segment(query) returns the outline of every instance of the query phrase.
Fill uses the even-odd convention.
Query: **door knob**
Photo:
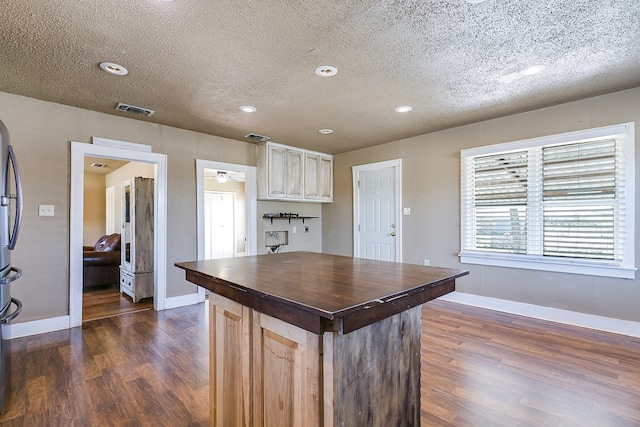
[[[391,232],[390,236],[391,235],[393,237],[397,236],[396,235],[396,233],[395,232]]]

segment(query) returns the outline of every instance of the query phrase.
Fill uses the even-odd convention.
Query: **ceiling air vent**
[[[141,107],[131,105],[122,103],[118,103],[116,107],[116,110],[128,112],[135,114],[148,116],[152,116],[155,112],[156,111],[152,110]]]
[[[246,135],[243,137],[256,141],[263,142],[267,141],[271,139],[271,137],[258,134],[254,133],[250,133]]]

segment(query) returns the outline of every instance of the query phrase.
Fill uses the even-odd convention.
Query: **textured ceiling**
[[[456,126],[614,91],[640,86],[640,5],[637,0],[493,0],[471,5],[463,0],[301,1],[178,0],[167,2],[152,0],[0,0],[2,15],[0,27],[0,91],[246,141],[243,135],[252,132],[270,136],[281,143],[332,153],[338,153]],[[499,78],[537,63],[548,66],[542,73],[510,81]],[[119,101],[157,111],[148,118],[114,110]],[[97,65],[104,60],[128,67],[129,75],[121,77],[105,74]],[[330,78],[315,76],[314,69],[322,64],[338,67],[338,75]],[[237,107],[251,104],[259,109],[256,113],[242,113]],[[413,105],[410,113],[394,113],[395,106]],[[333,135],[319,135],[320,128],[333,128]]]

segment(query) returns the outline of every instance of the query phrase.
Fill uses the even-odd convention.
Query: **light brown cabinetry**
[[[210,426],[251,426],[251,366],[251,339],[250,335],[251,323],[250,309],[238,303],[215,294],[209,294],[210,338],[209,342],[210,348]]]
[[[309,151],[271,142],[257,144],[256,153],[256,160],[258,171],[258,198],[269,200],[304,201],[317,202],[332,202],[333,196],[333,159],[331,155]]]
[[[135,177],[124,182],[122,186],[122,217],[121,244],[120,291],[130,296],[136,302],[143,298],[153,297],[154,291],[154,236],[153,232],[154,212],[154,180],[150,178]]]
[[[418,426],[420,422],[420,372],[421,304],[455,290],[455,278],[467,275],[466,271],[392,263],[316,253],[294,252],[288,253],[177,263],[186,273],[186,279],[209,290],[210,318],[211,426],[291,426],[322,427],[355,426]]]
[[[300,328],[254,310],[216,294],[210,294],[210,342],[211,426],[247,426],[264,427],[277,425],[290,426],[320,426],[321,405],[319,336]]]
[[[274,426],[346,426],[357,425],[386,426],[389,419],[402,420],[402,425],[419,425],[420,381],[420,306],[414,308],[345,335],[337,332],[328,332],[318,335],[240,304],[212,292],[209,296],[210,330],[210,425],[218,427],[235,426],[269,427]],[[365,403],[371,412],[355,411]]]

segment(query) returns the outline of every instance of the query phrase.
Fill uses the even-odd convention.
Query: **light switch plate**
[[[54,216],[54,205],[39,205],[39,216]]]
[[[404,208],[403,209],[403,215],[408,216],[412,213],[411,212],[410,208],[406,207]]]

